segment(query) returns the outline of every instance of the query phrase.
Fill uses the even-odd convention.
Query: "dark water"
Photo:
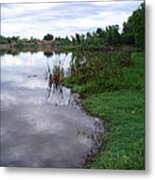
[[[34,54],[28,53],[21,53],[16,56],[6,54],[1,57],[1,166],[15,166],[38,167],[60,167],[69,168],[82,167],[84,164],[87,157],[95,153],[100,144],[97,140],[100,134],[103,133],[103,126],[98,118],[93,118],[82,111],[82,110],[76,103],[77,95],[71,93],[70,89],[66,88],[62,86],[56,89],[53,85],[49,85],[48,76],[48,67],[52,68],[55,65],[61,64],[64,69],[65,76],[70,75],[69,70],[72,54],[53,54],[53,56],[46,56],[42,51]]]

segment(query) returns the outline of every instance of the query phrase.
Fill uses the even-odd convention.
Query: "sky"
[[[29,38],[32,36],[41,39],[48,33],[54,35],[55,38],[59,36],[63,37],[67,36],[75,35],[75,33],[84,34],[88,32],[93,32],[99,27],[104,29],[107,25],[119,25],[121,33],[123,22],[127,20],[134,10],[136,10],[143,1],[115,1],[110,2],[81,2],[59,3],[39,3],[17,4],[1,4],[1,35],[8,37],[13,36],[19,36],[22,38]]]

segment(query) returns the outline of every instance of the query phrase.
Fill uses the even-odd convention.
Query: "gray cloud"
[[[76,33],[85,33],[88,31],[94,30],[98,27],[104,28],[111,24],[119,24],[120,27],[122,27],[122,23],[127,20],[128,16],[131,15],[132,11],[138,8],[142,1],[119,1],[115,2],[82,2],[76,3],[78,2],[70,3],[45,3],[23,4],[2,4],[1,8],[1,29],[2,35],[9,36],[18,35],[22,37],[29,37],[33,36],[36,37],[41,38],[47,33],[51,33],[55,36],[61,36],[72,35]]]

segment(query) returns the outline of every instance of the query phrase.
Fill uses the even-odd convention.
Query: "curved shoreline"
[[[144,81],[143,83],[144,71],[143,72],[144,65],[144,52],[132,52],[131,57],[132,65],[128,67],[123,69],[126,79],[132,79],[132,81],[127,83],[128,87],[131,83],[131,88],[122,88],[111,91],[106,90],[102,92],[93,93],[88,89],[84,93],[85,84],[80,84],[76,83],[76,78],[68,78],[64,79],[64,84],[75,92],[78,91],[78,93],[82,95],[81,98],[81,103],[84,111],[88,113],[93,116],[98,117],[103,120],[106,132],[99,150],[95,157],[93,162],[86,163],[86,168],[101,169],[136,169],[144,170],[145,168],[145,122],[145,113],[144,115],[145,100]],[[139,78],[138,84],[135,80],[138,76]]]
[[[98,122],[99,121],[98,127],[102,129],[102,133],[100,130],[100,134],[99,132],[97,139],[95,140],[96,146],[95,146],[88,152],[86,157],[85,162],[81,167],[82,168],[84,168],[89,169],[88,165],[93,162],[95,161],[95,157],[100,153],[101,149],[105,144],[104,145],[105,141],[104,139],[107,132],[107,126],[106,122],[105,122],[100,118],[96,116],[90,112],[83,106],[81,101],[82,99],[80,98],[80,94],[74,92],[73,93],[71,88],[69,88],[71,90],[73,97],[74,95],[74,100],[76,104],[81,110],[84,113],[88,116],[89,116],[95,120],[95,118]],[[69,87],[65,86],[66,87],[68,88]]]

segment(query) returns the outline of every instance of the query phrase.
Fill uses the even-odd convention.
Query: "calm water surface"
[[[51,70],[56,65],[60,64],[64,69],[65,76],[69,76],[69,67],[72,56],[71,52],[67,55],[63,53],[59,54],[53,54],[53,56],[48,57],[42,52],[32,54],[30,53],[21,53],[15,56],[7,54],[1,56],[1,166],[15,166],[38,167],[61,167],[68,168],[82,167],[84,164],[87,157],[96,152],[100,144],[97,141],[98,136],[103,132],[103,127],[99,119],[93,118],[82,111],[80,107],[76,103],[77,95],[71,93],[70,89],[63,87],[56,89],[53,85],[49,85],[49,76],[48,71],[50,66]]]

